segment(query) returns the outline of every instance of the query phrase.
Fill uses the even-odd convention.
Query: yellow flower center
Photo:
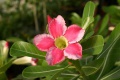
[[[60,49],[62,50],[63,49],[67,47],[68,46],[68,42],[66,38],[63,36],[61,36],[55,39],[55,46]]]

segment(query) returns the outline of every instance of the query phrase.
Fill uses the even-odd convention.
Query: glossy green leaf
[[[107,27],[109,19],[109,15],[107,14],[106,14],[102,21],[101,25],[97,33],[100,34],[104,34],[102,33],[107,32],[106,29],[108,26]]]
[[[83,42],[81,44],[83,48],[83,54],[85,54],[92,55],[90,54],[94,55],[98,55],[102,50],[104,45],[104,40],[102,36],[98,35],[94,36]]]
[[[82,28],[86,29],[94,20],[93,15],[94,17],[95,4],[93,2],[89,1],[90,2],[87,2],[84,8],[82,19],[82,26],[81,24]]]
[[[84,19],[88,17],[93,17],[94,15],[95,8],[95,4],[93,2],[89,1],[90,2],[87,2],[84,8],[82,19]]]
[[[84,66],[82,66],[82,70],[83,70],[86,76],[92,75],[93,74],[99,70],[102,65],[103,59],[98,59],[100,60],[96,60]]]
[[[97,78],[97,80],[101,79],[99,78],[101,77],[105,74],[109,72],[113,67],[116,61],[119,60],[120,56],[119,51],[120,53],[120,44],[119,46],[120,40],[120,25],[119,23],[111,34],[107,42],[106,43],[102,52],[96,59],[103,58],[104,58],[103,66]]]
[[[33,45],[29,43],[21,41],[17,41],[19,42],[15,42],[10,49],[10,55],[13,56],[21,57],[22,56],[28,56],[36,58],[43,59],[45,58],[45,53],[40,51],[41,50],[39,50]]]
[[[90,16],[88,17],[87,17],[83,19],[82,18],[82,23],[81,27],[84,29],[86,29],[94,20],[94,18]]]
[[[54,80],[63,72],[69,67],[69,65],[67,66],[53,75],[49,80]]]
[[[55,73],[60,71],[64,69],[64,67],[48,66],[32,66],[28,67],[24,69],[22,74],[23,74],[24,77],[29,78],[33,78],[44,77],[50,75],[54,75]]]
[[[110,72],[101,78],[100,80],[115,80],[120,78],[120,67],[118,67],[114,69]]]

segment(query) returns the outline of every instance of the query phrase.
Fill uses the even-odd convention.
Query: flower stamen
[[[68,40],[63,36],[61,36],[55,39],[55,46],[60,49],[62,50],[63,49],[67,47],[68,45]]]

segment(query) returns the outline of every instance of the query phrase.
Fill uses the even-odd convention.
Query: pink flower
[[[77,25],[74,24],[70,26],[67,28],[65,24],[65,22],[62,16],[58,15],[57,17],[53,19],[49,16],[48,17],[48,29],[50,34],[40,34],[34,37],[34,41],[33,41],[35,45],[36,45],[38,49],[42,51],[46,51],[47,52],[46,57],[47,63],[50,65],[54,65],[63,61],[65,58],[66,57],[70,59],[77,60],[77,59],[81,59],[82,55],[82,46],[77,42],[81,40],[84,35],[85,31],[85,30],[81,28]]]
[[[34,66],[36,66],[38,61],[38,59],[34,58],[31,59],[31,64]]]

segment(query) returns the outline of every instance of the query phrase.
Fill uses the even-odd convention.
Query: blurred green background
[[[49,15],[52,17],[56,17],[57,15],[61,15],[65,18],[67,26],[68,25],[72,24],[70,23],[75,23],[80,21],[74,21],[73,15],[73,12],[79,14],[77,15],[82,16],[83,9],[86,2],[90,0],[0,0],[0,39],[3,40],[3,39],[9,41],[15,41],[19,39],[21,39],[27,41],[28,41],[36,35],[36,34],[45,32],[46,29],[45,28],[47,24],[46,16]],[[115,13],[118,12],[115,10],[116,12],[112,11],[111,14],[109,11],[111,10],[108,10],[108,6],[115,5],[119,6],[119,4],[120,0],[91,0],[91,1],[95,2],[96,6],[96,9],[95,16],[98,16],[99,14],[100,20],[98,21],[100,25],[100,21],[106,13],[108,13],[113,16],[111,17],[113,18],[117,18],[119,22],[120,21],[119,16],[120,18],[120,14]],[[116,21],[112,20],[114,21],[110,22],[110,25],[115,25],[116,23]],[[118,13],[120,10],[119,8]],[[96,26],[99,27],[99,25]],[[112,8],[114,8],[113,6]]]

